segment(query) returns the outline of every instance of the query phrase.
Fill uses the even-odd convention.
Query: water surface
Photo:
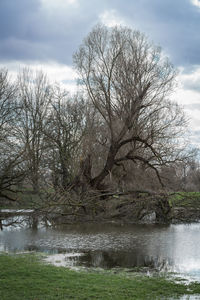
[[[19,228],[7,227],[5,230],[0,232],[0,251],[18,252],[21,251],[38,251],[56,255],[55,260],[61,264],[69,265],[70,264],[91,267],[98,267],[109,268],[118,267],[125,268],[146,267],[149,269],[153,269],[165,271],[173,271],[192,276],[200,280],[200,224],[163,226],[159,225],[125,225],[103,224],[79,224],[73,225],[61,226],[57,228],[48,228],[42,227],[37,230],[32,230],[25,227]]]

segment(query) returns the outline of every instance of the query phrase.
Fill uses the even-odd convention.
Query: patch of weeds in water
[[[123,271],[116,274],[112,273],[113,270],[98,272],[91,271],[91,272],[80,271],[76,272],[63,267],[57,267],[45,264],[41,262],[41,256],[33,254],[27,255],[0,255],[0,299],[5,300],[9,299],[16,300],[57,300],[72,299],[81,300],[100,299],[106,300],[115,299],[120,300],[132,299],[136,300],[149,299],[177,299],[183,295],[187,295],[200,294],[200,283],[192,283],[188,285],[181,283],[176,283],[172,278],[170,279],[163,276],[150,276],[135,274],[133,272],[131,277],[127,277]]]

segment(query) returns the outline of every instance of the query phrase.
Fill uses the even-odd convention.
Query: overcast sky
[[[51,80],[61,81],[68,89],[74,90],[76,76],[72,66],[72,56],[84,38],[96,23],[101,22],[109,26],[118,24],[125,25],[143,32],[156,44],[161,46],[164,52],[179,71],[178,82],[179,86],[174,97],[185,109],[191,119],[190,124],[192,131],[192,142],[200,145],[200,0],[194,0],[75,0],[0,0],[0,67],[6,67],[13,75],[24,66],[42,68],[47,73]]]

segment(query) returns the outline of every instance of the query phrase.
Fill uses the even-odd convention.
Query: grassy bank
[[[194,208],[200,208],[200,192],[177,192],[169,196],[169,201],[171,206],[173,207],[177,207]]]
[[[140,299],[177,299],[182,295],[200,294],[200,284],[194,283],[187,286],[182,283],[176,283],[163,277],[149,277],[141,275],[137,275],[129,277],[121,274],[97,273],[75,272],[62,267],[55,267],[50,265],[46,265],[40,262],[37,256],[29,254],[27,255],[17,255],[13,256],[7,255],[0,255],[0,300],[36,300],[77,299],[109,299]]]

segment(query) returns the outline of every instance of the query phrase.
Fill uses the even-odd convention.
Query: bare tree
[[[106,155],[104,163],[98,174],[93,174],[92,165],[90,161],[90,177],[88,181],[91,186],[100,189],[107,175],[111,174],[114,166],[124,166],[124,162],[130,161],[136,164],[139,162],[149,168],[153,169],[162,185],[162,182],[159,173],[160,166],[170,164],[177,160],[182,159],[182,147],[179,139],[183,134],[186,123],[182,109],[175,103],[170,101],[168,98],[173,90],[175,83],[176,72],[168,60],[164,56],[159,47],[155,47],[143,34],[125,27],[120,27],[108,28],[104,26],[98,25],[92,31],[84,40],[78,51],[74,55],[75,66],[79,73],[82,83],[91,102],[101,117],[104,121],[107,133],[104,151]]]
[[[16,84],[11,82],[7,70],[1,68],[0,73],[0,198],[16,201],[16,185],[23,179],[24,175],[22,164],[22,156],[23,152],[20,146],[15,139],[14,134],[13,128],[18,116],[18,108],[16,102]]]
[[[20,117],[16,125],[16,137],[19,143],[23,146],[24,150],[24,155],[25,167],[27,171],[27,175],[32,185],[34,191],[36,194],[39,190],[39,179],[44,167],[43,162],[43,155],[46,147],[45,142],[43,131],[47,117],[49,109],[49,105],[51,100],[52,95],[51,88],[49,84],[45,75],[41,72],[34,72],[28,69],[24,69],[18,76],[18,104],[20,108],[20,112],[19,113]]]
[[[7,135],[9,130],[8,128],[15,119],[15,112],[16,114],[15,107],[16,84],[10,82],[8,75],[8,71],[4,69],[0,69],[0,141],[4,140],[5,139]]]
[[[197,155],[198,151],[196,154],[196,157],[195,155],[189,160],[186,162],[188,163],[183,166],[182,167],[183,175],[181,179],[182,187],[183,190],[186,191],[200,191],[200,171],[199,160]]]
[[[84,120],[85,105],[82,99],[78,99],[76,96],[72,97],[65,91],[62,91],[58,86],[54,89],[53,98],[51,102],[50,110],[45,128],[43,130],[46,141],[48,154],[46,154],[47,164],[52,176],[53,182],[55,187],[61,187],[65,189],[71,185],[74,178],[77,174],[80,161],[81,151],[81,142],[85,127]]]

